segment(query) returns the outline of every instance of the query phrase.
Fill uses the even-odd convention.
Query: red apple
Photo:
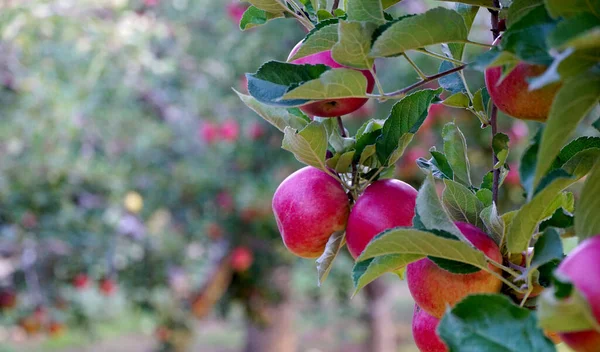
[[[583,241],[580,245],[563,260],[557,269],[556,273],[568,279],[581,294],[585,297],[588,302],[592,313],[598,323],[600,323],[600,234]],[[559,334],[563,341],[573,349],[578,352],[596,352],[600,351],[600,333],[591,329],[590,331],[567,332],[562,332]]]
[[[199,134],[200,139],[207,144],[212,144],[216,142],[219,136],[219,128],[215,123],[207,121],[205,121],[200,125]]]
[[[323,252],[329,238],[333,233],[344,229],[348,218],[349,208],[348,198],[341,184],[331,176],[323,171],[314,167],[309,166],[301,169],[286,178],[278,187],[273,197],[272,206],[276,221],[284,243],[289,251],[300,257],[311,258],[319,257]]]
[[[419,130],[429,130],[434,125],[443,120],[443,118],[449,115],[447,107],[440,103],[436,104],[431,104],[429,108],[427,117],[421,126]]]
[[[117,287],[116,283],[112,280],[109,278],[103,278],[99,283],[99,288],[101,293],[106,296],[110,296],[116,291]]]
[[[239,125],[237,121],[232,119],[228,119],[222,124],[221,129],[221,137],[225,140],[230,142],[234,142],[238,140],[240,130]]]
[[[502,71],[502,67],[492,67],[485,70],[485,80],[487,88],[491,98],[496,106],[503,112],[513,117],[520,119],[543,121],[547,119],[555,95],[561,85],[558,83],[551,84],[540,89],[534,90],[530,90],[528,80],[536,77],[544,73],[547,67],[542,65],[532,65],[521,61],[501,82]]]
[[[424,310],[415,304],[413,316],[412,327],[413,338],[417,346],[421,352],[448,352],[448,349],[446,345],[436,333],[437,326],[439,325],[439,319],[436,318],[430,315]]]
[[[509,138],[511,143],[517,144],[518,143],[524,140],[526,140],[529,135],[529,131],[528,127],[526,123],[520,120],[514,120],[514,122],[511,127],[508,133]]]
[[[428,258],[424,258],[407,266],[407,280],[409,289],[416,303],[429,314],[437,318],[442,318],[447,306],[453,306],[467,296],[471,294],[482,293],[498,293],[502,286],[502,281],[486,271],[481,270],[470,274],[454,274],[440,268]],[[503,260],[501,253],[496,243],[477,227],[466,223],[457,222],[456,225],[463,235],[477,248],[482,251],[490,258],[499,263]],[[501,275],[501,270],[489,264],[489,268]]]
[[[252,252],[246,247],[237,247],[231,252],[230,261],[232,269],[237,272],[243,272],[248,270],[251,266],[253,262],[254,258]]]
[[[322,100],[307,104],[300,107],[300,110],[311,116],[328,117],[335,117],[345,115],[354,112],[365,104],[369,100],[366,98],[341,98],[343,99]],[[346,67],[338,63],[332,58],[331,51],[325,51],[313,54],[291,61],[294,64],[322,64],[332,68],[342,68]],[[367,78],[367,93],[372,93],[374,86],[374,79],[372,74],[367,70],[359,70]],[[292,50],[287,61],[301,48],[302,40]]]
[[[417,192],[413,187],[404,182],[394,179],[383,179],[375,182],[368,186],[356,202],[350,214],[346,231],[346,240],[349,252],[355,259],[360,255],[371,239],[384,230],[400,226],[412,226],[412,220],[414,216],[414,210],[416,202]]]
[[[507,185],[514,186],[519,186],[520,184],[520,177],[518,169],[518,165],[516,163],[513,163],[509,164],[510,169],[504,181]]]
[[[75,288],[79,290],[84,289],[88,286],[89,280],[88,276],[86,274],[80,273],[75,276],[72,283]]]
[[[15,307],[17,303],[17,296],[15,291],[11,289],[3,289],[1,290],[0,291],[0,311],[3,310],[7,310],[11,309]]]

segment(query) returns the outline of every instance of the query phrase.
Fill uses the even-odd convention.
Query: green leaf
[[[414,254],[391,254],[387,255],[379,256],[363,261],[356,262],[352,271],[352,276],[355,290],[354,294],[371,282],[386,273],[398,270],[413,262],[424,258],[424,255]]]
[[[562,191],[588,173],[600,155],[600,151],[596,149],[591,149],[580,152],[564,165],[562,169],[573,176],[568,177],[564,176],[555,177],[542,189],[535,194],[530,202],[519,209],[508,228],[507,237],[507,248],[510,253],[519,253],[527,249],[527,247],[539,223],[549,217],[560,207],[562,207],[562,203],[555,201]]]
[[[600,97],[600,75],[587,73],[570,79],[566,81],[557,93],[552,105],[542,138],[537,157],[537,162],[534,180],[534,185],[538,184],[551,165],[566,141],[575,130],[579,123],[593,107],[595,107]]]
[[[416,212],[420,215],[419,217],[422,224],[426,229],[433,230],[439,230],[447,232],[468,243],[468,241],[455,225],[444,208],[437,194],[434,180],[432,174],[429,174],[423,183],[418,193],[416,203]]]
[[[534,9],[538,6],[543,6],[543,0],[515,0],[511,5],[508,10],[506,22],[507,27],[510,27],[513,23],[517,22],[528,13]]]
[[[292,113],[290,109],[279,107],[274,107],[261,103],[251,96],[243,94],[234,90],[243,103],[276,128],[283,132],[287,126],[296,130],[300,130],[310,123],[310,119],[302,114],[299,110]]]
[[[442,179],[453,179],[453,172],[444,154],[435,150],[435,147],[432,147],[430,151],[432,158],[428,160],[424,158],[420,158],[416,160],[418,166],[427,173],[431,173],[435,178]]]
[[[599,325],[592,314],[592,310],[589,303],[581,293],[576,288],[572,286],[567,299],[562,299],[562,297],[557,297],[558,292],[556,284],[554,287],[544,290],[540,296],[538,303],[538,315],[540,327],[551,331],[562,331],[566,332],[573,331],[583,331],[587,330],[600,329]]]
[[[338,42],[338,19],[334,21],[330,21],[333,23],[322,26],[315,27],[315,28],[304,40],[300,48],[288,61],[291,61],[317,53],[329,50]]]
[[[337,154],[332,158],[327,160],[327,165],[339,173],[347,173],[352,163],[355,152],[356,151],[352,150],[341,154]]]
[[[442,202],[447,212],[454,221],[464,222],[472,224],[479,227],[483,225],[479,218],[480,213],[484,207],[480,200],[476,197],[474,193],[464,186],[456,182],[449,180],[444,180],[445,188],[442,195]]]
[[[507,296],[499,294],[495,295],[472,295],[459,302],[452,310],[447,312],[441,320],[437,332],[451,351],[472,352],[499,352],[518,351],[555,352],[556,350],[552,342],[548,339],[537,325],[537,320],[533,311],[516,306]]]
[[[554,60],[550,66],[546,70],[543,74],[534,78],[530,80],[529,85],[529,89],[534,90],[544,88],[542,87],[561,81],[561,75],[559,72],[559,68],[563,63],[567,63],[571,61],[571,58],[574,58],[573,53],[574,49],[570,48],[555,56]],[[567,62],[564,60],[568,60]]]
[[[477,191],[475,195],[482,203],[484,207],[487,207],[492,205],[493,201],[493,194],[491,190],[484,188],[482,188]]]
[[[313,121],[299,132],[290,127],[285,127],[282,148],[293,153],[297,160],[307,165],[313,166],[326,171],[325,159],[327,148],[327,133],[325,127],[319,122]]]
[[[410,139],[418,130],[426,118],[429,106],[433,100],[441,93],[441,89],[433,90],[429,89],[425,89],[406,96],[395,104],[384,124],[381,135],[377,140],[377,156],[382,165],[393,165],[401,155]]]
[[[585,136],[576,139],[572,141],[564,147],[561,150],[559,154],[554,161],[552,165],[551,170],[562,167],[568,161],[579,152],[593,148],[600,148],[600,137],[593,137]]]
[[[403,0],[381,0],[383,9],[386,9],[398,3]]]
[[[492,0],[439,0],[437,1],[452,2],[457,2],[466,4],[471,5],[479,6],[489,8],[495,8],[495,7]]]
[[[462,80],[458,72],[457,72],[444,76],[438,79],[439,85],[446,90],[452,93],[466,92],[466,89]],[[448,61],[443,61],[440,66],[438,72],[444,72],[451,69],[455,67],[455,65]]]
[[[376,27],[373,23],[367,22],[349,22],[341,21],[338,29],[339,41],[332,47],[332,56],[335,61],[345,66],[351,67],[364,70],[368,70],[373,67],[374,59],[368,56],[371,48],[371,38]]]
[[[328,11],[323,9],[319,9],[316,13],[318,21],[321,22],[328,19],[334,18],[334,16]]]
[[[444,126],[442,133],[442,137],[444,141],[444,152],[456,178],[454,179],[468,187],[472,186],[470,175],[470,165],[467,156],[467,147],[465,137],[455,123],[451,122]]]
[[[371,166],[368,162],[371,158],[371,157],[375,155],[376,151],[376,147],[373,143],[372,145],[365,146],[360,154],[359,164],[362,165],[367,166]],[[357,154],[354,155],[358,155],[358,151],[357,149]]]
[[[499,216],[495,204],[493,204],[481,210],[480,217],[488,230],[487,232],[492,235],[490,236],[496,243],[496,244],[500,245],[504,236],[505,228],[505,224],[503,218]]]
[[[581,240],[600,234],[600,216],[598,216],[598,211],[600,208],[600,164],[597,164],[588,176],[582,189],[575,215],[575,232],[580,239]]]
[[[536,133],[530,144],[522,155],[519,170],[520,177],[521,183],[525,191],[529,195],[533,195],[534,177],[538,154],[539,149],[539,145],[543,131],[541,127]]]
[[[574,16],[583,12],[588,12],[593,13],[600,18],[600,5],[597,1],[583,0],[571,0],[567,1],[561,0],[545,0],[546,7],[551,16],[555,18],[562,17],[568,18]]]
[[[552,32],[557,24],[548,15],[543,5],[535,7],[516,22],[511,25],[503,35],[500,45],[502,49],[513,53],[521,59],[532,63],[548,65],[552,62],[552,58],[548,53],[548,48],[546,43],[546,39]]]
[[[586,49],[600,46],[600,22],[599,18],[590,13],[581,13],[569,19],[559,22],[556,28],[551,34],[547,40],[549,45],[559,50],[565,49],[569,47],[577,49]]]
[[[479,7],[475,6],[471,6],[463,4],[457,3],[455,7],[456,11],[463,17],[468,33],[470,31],[475,18],[478,12]],[[459,60],[462,60],[465,44],[466,43],[449,43],[447,44],[442,44],[442,46],[447,45],[452,58]]]
[[[280,100],[286,101],[291,100],[321,100],[338,98],[361,97],[366,97],[367,80],[363,74],[357,70],[342,68],[337,68],[326,71],[317,78],[306,82],[284,94]]]
[[[280,1],[276,0],[245,0],[250,3],[255,7],[261,10],[271,13],[282,13],[287,11],[287,9]]]
[[[562,242],[559,233],[553,229],[547,229],[537,241],[534,247],[534,254],[529,271],[535,270],[545,264],[557,259],[561,260],[564,256]]]
[[[574,224],[574,216],[567,212],[562,208],[555,211],[551,218],[541,223],[538,230],[543,231],[548,227],[565,228],[572,227]]]
[[[309,100],[303,99],[281,101],[281,97],[288,91],[289,87],[294,86],[318,78],[325,72],[329,70],[329,67],[322,65],[297,65],[274,61],[269,61],[261,66],[255,74],[247,74],[248,86],[248,91],[255,99],[264,104],[284,106],[297,106],[305,103]]]
[[[246,9],[240,21],[239,26],[241,30],[244,30],[259,26],[264,24],[268,21],[275,18],[283,17],[282,13],[273,14],[257,8],[255,6],[251,6]]]
[[[404,254],[425,255],[457,261],[464,263],[469,264],[484,270],[488,270],[485,255],[480,251],[461,241],[444,238],[429,232],[408,228],[396,228],[386,231],[380,234],[371,241],[356,261],[361,261],[378,256],[392,254]]]
[[[470,101],[468,96],[463,92],[459,92],[452,95],[445,99],[442,103],[443,104],[450,107],[465,108],[469,107]]]
[[[318,276],[318,284],[320,287],[326,279],[331,269],[334,260],[345,242],[345,231],[337,231],[332,234],[327,243],[323,254],[316,260]]]
[[[380,25],[385,23],[384,15],[381,0],[346,0],[346,12],[348,15],[348,20],[353,21],[358,21],[371,22]]]
[[[371,51],[371,57],[388,57],[398,55],[406,51],[421,48],[428,45],[452,42],[463,42],[467,41],[468,32],[463,17],[455,11],[439,7],[431,10],[423,14],[408,17],[394,23],[383,31],[377,38],[373,44]]]
[[[494,165],[494,169],[500,168],[503,164],[504,165],[508,157],[509,149],[509,138],[506,134],[502,133],[498,133],[493,137],[492,146],[493,150],[497,157],[498,161],[496,165]]]
[[[486,107],[484,103],[483,94],[485,88],[481,88],[474,93],[473,98],[473,107],[476,111],[485,113],[486,109]]]

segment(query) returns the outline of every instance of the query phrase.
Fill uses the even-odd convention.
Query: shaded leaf
[[[470,169],[470,165],[467,156],[467,147],[465,137],[455,123],[451,122],[444,126],[442,133],[442,137],[444,141],[444,152],[454,174],[455,180],[469,187],[471,186]]]
[[[334,260],[337,255],[345,242],[345,231],[339,231],[333,233],[329,239],[327,243],[323,254],[316,260],[318,276],[318,285],[320,286],[326,279],[331,269]]]

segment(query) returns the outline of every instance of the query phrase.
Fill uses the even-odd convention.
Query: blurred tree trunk
[[[286,267],[276,268],[273,274],[273,278],[272,282],[280,295],[279,299],[276,303],[267,301],[263,298],[257,298],[256,301],[250,302],[254,309],[258,306],[264,322],[258,322],[247,317],[246,324],[246,345],[243,352],[294,352],[297,350],[296,345],[296,334],[293,326],[295,313],[295,307],[291,296],[290,281],[290,269]]]
[[[374,352],[393,352],[397,351],[396,344],[396,331],[391,308],[392,304],[390,295],[388,293],[388,288],[385,282],[380,279],[368,284],[364,289],[367,303],[367,319],[369,331],[369,335],[365,351]]]

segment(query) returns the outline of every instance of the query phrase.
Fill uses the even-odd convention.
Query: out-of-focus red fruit
[[[410,178],[414,178],[420,171],[420,170],[416,162],[416,160],[422,157],[424,158],[428,156],[428,151],[421,147],[414,147],[407,150],[402,157],[400,161],[399,170],[398,170],[403,177]]]
[[[47,331],[48,329],[48,334],[52,337],[56,337],[60,336],[64,334],[66,328],[64,324],[60,322],[55,321],[51,321],[48,326]]]
[[[322,100],[311,103],[300,107],[300,110],[311,116],[328,117],[335,117],[345,115],[354,112],[365,104],[369,100],[366,98],[341,98],[343,99]],[[294,64],[322,64],[332,68],[349,68],[338,63],[332,58],[331,51],[325,51],[313,54],[291,61]],[[359,70],[367,78],[367,93],[372,93],[374,86],[374,76],[367,70]],[[287,61],[289,62],[293,55],[301,48],[302,40],[291,51]]]
[[[255,141],[260,139],[266,134],[266,130],[264,126],[259,122],[255,122],[250,125],[248,132],[248,136],[250,140]]]
[[[350,114],[350,117],[355,118],[368,118],[374,115],[376,110],[374,100],[370,100],[358,109]]]
[[[89,277],[85,274],[81,273],[79,274],[78,274],[74,277],[72,282],[73,286],[74,287],[79,290],[87,288],[89,281]]]
[[[248,84],[247,79],[245,75],[242,75],[238,81],[238,90],[243,93],[248,93]]]
[[[518,165],[515,163],[511,163],[513,164],[509,164],[510,169],[504,181],[507,185],[514,186],[519,186],[520,184],[520,177],[518,169]]]
[[[600,323],[600,234],[585,240],[561,262],[555,273],[568,279],[574,286],[586,299],[597,322]],[[578,352],[596,352],[600,351],[600,333],[593,330],[588,331],[568,332],[563,332],[559,334],[561,338],[569,347]]]
[[[229,212],[233,211],[234,207],[234,200],[230,193],[226,191],[222,191],[217,194],[216,198],[216,202],[219,207],[221,211],[228,212]]]
[[[448,306],[453,306],[467,296],[471,294],[482,293],[498,293],[502,286],[502,282],[487,271],[482,270],[469,274],[453,274],[441,268],[428,258],[424,258],[407,266],[407,281],[409,289],[416,303],[429,314],[440,319]],[[483,252],[490,258],[498,263],[502,263],[502,255],[496,243],[482,231],[478,228],[470,224],[459,222],[454,223],[461,232],[475,247]],[[489,264],[489,269],[501,274],[501,270]]]
[[[160,327],[157,327],[154,334],[156,338],[159,342],[166,342],[170,339],[171,335],[171,331],[168,327],[162,326],[158,326]]]
[[[443,120],[443,118],[448,114],[448,110],[443,104],[439,103],[437,104],[431,104],[429,108],[427,117],[421,126],[419,130],[425,131],[429,130],[434,125]]]
[[[273,197],[272,206],[276,221],[284,243],[290,252],[298,256],[308,258],[316,258],[322,254],[329,239],[333,233],[344,229],[348,218],[349,206],[348,198],[342,185],[333,177],[321,170],[314,167],[309,166],[296,171],[282,182],[277,189]]]
[[[239,23],[242,17],[248,6],[246,4],[242,3],[238,0],[236,0],[229,2],[226,6],[226,11],[228,16],[235,24]]]
[[[154,7],[158,5],[160,1],[158,0],[143,0],[145,6],[150,7]]]
[[[25,212],[21,220],[21,222],[22,226],[26,229],[31,229],[36,227],[38,223],[36,215],[28,211],[26,212]]]
[[[229,119],[224,122],[221,127],[221,137],[225,140],[230,142],[234,142],[238,140],[239,136],[240,130],[238,122],[232,119]]]
[[[199,131],[199,136],[201,140],[205,143],[210,145],[215,143],[219,137],[219,128],[217,124],[208,121],[204,121],[200,126]]]
[[[415,305],[413,315],[412,328],[413,338],[417,346],[421,352],[448,352],[448,348],[436,333],[437,326],[439,325],[439,319],[432,316],[422,309],[417,305]]]
[[[106,296],[110,296],[114,294],[116,292],[117,286],[115,282],[112,279],[108,278],[104,278],[100,280],[99,284],[99,288],[101,293]]]
[[[250,223],[256,220],[261,216],[259,210],[254,207],[248,207],[244,209],[243,209],[240,215],[240,218],[246,223]]]
[[[232,269],[237,272],[243,272],[249,269],[252,264],[254,259],[253,254],[247,247],[236,247],[231,253],[230,262]]]
[[[40,330],[42,326],[42,324],[40,320],[33,314],[23,318],[19,321],[19,325],[23,328],[28,335],[32,335],[37,334]]]
[[[214,222],[211,222],[207,224],[205,229],[206,233],[210,239],[215,240],[219,239],[223,236],[223,231],[222,227],[218,224]]]
[[[417,192],[413,187],[402,181],[394,179],[386,179],[376,181],[367,187],[365,191],[359,197],[351,211],[348,221],[346,232],[346,239],[348,250],[355,259],[359,256],[371,240],[378,234],[387,229],[400,226],[412,226],[412,220],[414,216],[414,210],[416,202]]]
[[[508,133],[509,138],[511,143],[517,144],[518,143],[524,140],[526,140],[529,134],[529,130],[527,124],[524,122],[520,120],[515,120]]]
[[[0,290],[0,310],[7,310],[11,309],[15,307],[17,303],[17,295],[15,291],[11,289],[4,289]]]

